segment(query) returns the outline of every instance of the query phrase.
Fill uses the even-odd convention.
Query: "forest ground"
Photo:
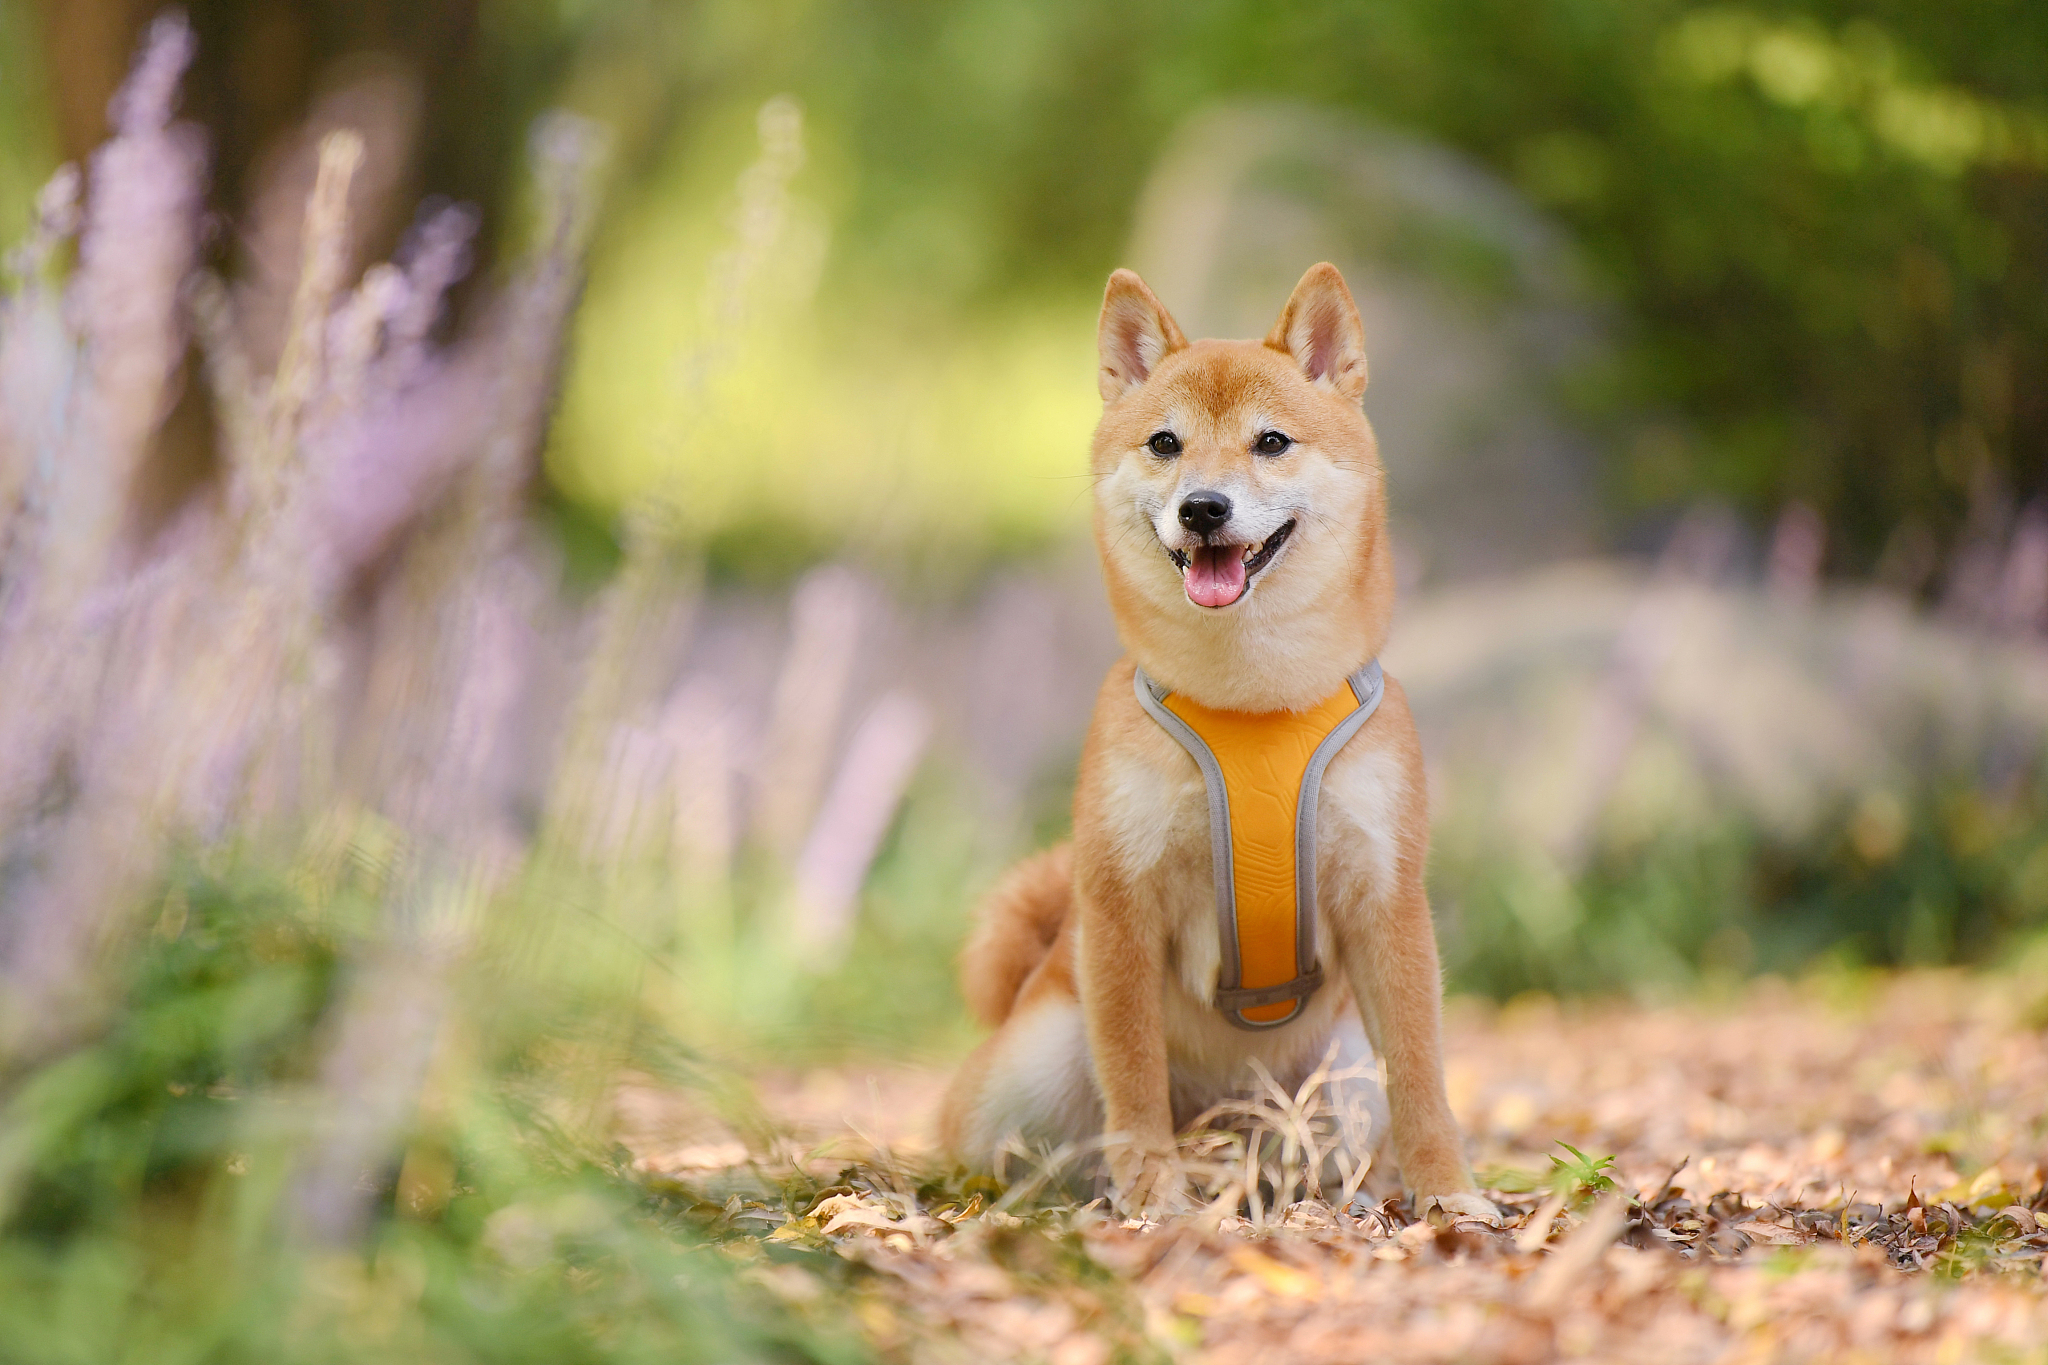
[[[882,1359],[1101,1363],[1115,1359],[1238,1362],[1642,1360],[2048,1361],[2048,1192],[2048,1009],[2038,974],[1827,975],[1794,985],[1771,979],[1709,1000],[1669,1005],[1451,1002],[1447,1015],[1448,1083],[1483,1181],[1510,1217],[1504,1230],[1410,1222],[1397,1201],[1340,1211],[1310,1198],[1277,1210],[1221,1209],[1153,1224],[1120,1219],[1102,1204],[999,1197],[937,1169],[926,1150],[942,1069],[854,1066],[769,1077],[755,1088],[776,1139],[707,1133],[678,1096],[634,1090],[622,1101],[625,1139],[648,1176],[715,1192],[707,1206],[728,1251],[799,1314],[851,1299],[867,1343]]]

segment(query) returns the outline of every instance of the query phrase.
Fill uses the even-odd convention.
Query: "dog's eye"
[[[1290,437],[1277,431],[1269,430],[1260,434],[1255,441],[1255,450],[1262,455],[1277,455],[1285,452],[1293,443]]]
[[[1148,448],[1157,455],[1167,457],[1178,455],[1182,450],[1182,445],[1178,437],[1170,431],[1162,430],[1150,437],[1147,443]]]

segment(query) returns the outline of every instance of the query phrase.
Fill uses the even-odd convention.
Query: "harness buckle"
[[[1276,1004],[1289,1000],[1299,1000],[1304,1003],[1324,982],[1324,970],[1319,962],[1307,972],[1287,982],[1259,988],[1219,988],[1215,990],[1213,1003],[1217,1009],[1233,1013],[1247,1009]]]

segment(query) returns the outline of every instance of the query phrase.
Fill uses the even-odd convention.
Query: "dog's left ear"
[[[1310,382],[1326,384],[1353,403],[1361,401],[1368,377],[1362,322],[1352,296],[1336,266],[1324,261],[1310,268],[1298,283],[1264,344],[1292,356]]]

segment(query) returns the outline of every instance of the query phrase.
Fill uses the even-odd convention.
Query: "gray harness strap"
[[[1276,986],[1247,989],[1242,986],[1242,962],[1238,938],[1229,800],[1222,769],[1210,747],[1193,728],[1163,704],[1170,691],[1149,678],[1141,668],[1135,669],[1134,688],[1139,705],[1189,753],[1202,772],[1207,797],[1220,948],[1220,971],[1213,1003],[1234,1026],[1250,1030],[1278,1027],[1297,1019],[1325,978],[1316,951],[1316,825],[1321,778],[1331,759],[1375,712],[1384,694],[1384,674],[1375,659],[1348,679],[1358,705],[1323,738],[1312,753],[1301,779],[1295,829],[1295,872],[1296,978]],[[1296,1008],[1282,1019],[1267,1021],[1245,1019],[1243,1010],[1295,1000]]]

